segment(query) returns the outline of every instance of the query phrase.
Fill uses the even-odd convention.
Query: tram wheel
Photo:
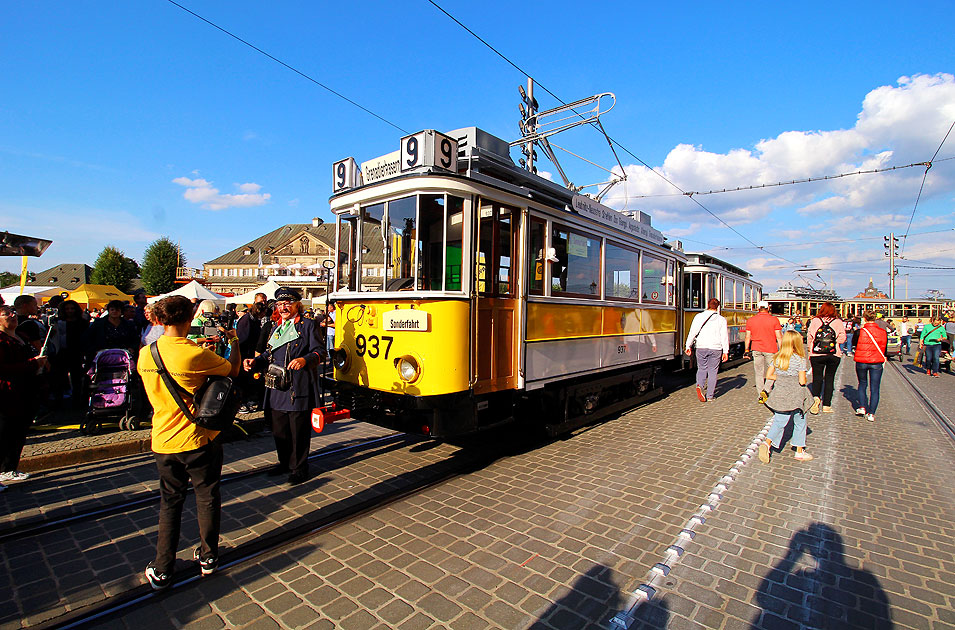
[[[136,431],[140,429],[140,422],[138,418],[134,416],[128,418],[126,425],[126,429],[130,431]]]

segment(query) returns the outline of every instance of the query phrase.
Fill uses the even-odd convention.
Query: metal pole
[[[890,269],[889,276],[890,274],[890,299],[895,301],[895,240],[894,233],[890,233],[889,238],[889,247]]]
[[[534,82],[533,78],[528,77],[527,86],[528,111],[532,116],[528,119],[532,121],[527,127],[528,134],[532,134],[536,132],[536,110],[533,106],[534,100],[533,92]],[[534,165],[534,142],[530,142],[526,144],[527,152],[527,157],[526,162],[528,171],[533,173]]]

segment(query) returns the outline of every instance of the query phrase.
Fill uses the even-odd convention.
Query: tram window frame
[[[640,278],[641,302],[644,303],[658,305],[667,305],[667,284],[666,280],[667,268],[667,259],[647,252],[641,252],[640,268],[641,272]],[[653,284],[660,296],[662,293],[662,298],[654,299],[651,298],[654,289],[647,286],[647,277],[646,272],[648,259],[652,261],[659,262],[663,265],[662,273],[659,284]]]
[[[469,213],[467,200],[462,196],[445,192],[416,191],[391,198],[378,200],[337,216],[336,239],[338,255],[335,290],[346,290],[362,292],[401,291],[413,290],[426,293],[463,292],[465,276],[465,242],[469,235],[467,224]],[[388,288],[389,282],[396,280],[393,262],[393,244],[383,229],[389,231],[396,203],[410,204],[408,200],[413,200],[414,218],[410,225],[407,259],[400,261],[411,276],[398,276],[398,280],[405,280],[400,288]],[[375,257],[379,242],[381,247],[381,262],[368,262]],[[452,259],[449,249],[455,249],[457,256]],[[458,236],[455,240],[449,240],[453,234]],[[403,215],[409,214],[407,207]]]
[[[608,239],[605,244],[603,256],[604,260],[604,274],[603,284],[605,292],[605,299],[613,301],[641,302],[641,286],[642,251],[636,248],[628,247]],[[610,269],[611,249],[616,249],[635,257],[635,263],[628,269]],[[629,296],[611,295],[618,285],[610,275],[624,272],[628,272],[630,278],[629,287]]]
[[[477,204],[476,222],[478,226],[477,245],[475,252],[475,276],[474,281],[478,294],[487,297],[514,298],[518,296],[517,285],[518,276],[516,266],[518,262],[519,246],[518,237],[520,233],[519,227],[520,211],[517,207],[507,205],[482,197]],[[491,219],[485,224],[491,228],[489,241],[485,239],[486,232],[484,223],[485,219]],[[502,208],[509,212],[506,222],[501,215]],[[503,256],[501,250],[505,244],[508,248],[509,255]],[[506,224],[509,233],[502,239],[503,228]],[[509,264],[501,265],[502,258],[507,258]],[[485,208],[490,208],[490,214],[485,217]],[[503,268],[507,270],[505,280],[502,275]],[[506,284],[506,290],[500,290]]]
[[[719,274],[711,271],[706,272],[706,294],[704,304],[708,304],[709,299],[717,298],[723,304],[722,287],[722,280]]]
[[[529,295],[544,296],[547,277],[547,221],[539,217],[528,216],[527,229],[527,290]],[[540,274],[539,280],[537,276],[538,270]]]
[[[591,299],[601,299],[603,279],[601,273],[601,264],[603,257],[603,238],[559,223],[553,222],[550,231],[551,247],[555,250],[558,261],[551,264],[550,296],[559,297],[583,297]],[[568,290],[572,262],[569,247],[572,235],[586,240],[587,256],[572,256],[576,258],[588,261],[589,265],[583,269],[585,274],[589,270],[593,278],[589,286],[591,291],[586,293]],[[591,242],[596,245],[597,250],[594,256],[591,252]],[[559,240],[558,233],[566,233],[566,238]],[[555,268],[559,270],[555,275]]]
[[[705,308],[706,301],[704,277],[705,272],[695,271],[686,272],[685,270],[684,275],[683,298],[683,309],[700,309]],[[697,302],[694,306],[692,292],[695,286],[697,290]]]

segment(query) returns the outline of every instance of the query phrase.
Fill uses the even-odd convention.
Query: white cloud
[[[270,193],[258,194],[262,187],[254,183],[234,184],[239,194],[223,194],[208,181],[204,179],[190,179],[186,177],[179,177],[172,180],[173,183],[186,187],[183,197],[188,201],[210,210],[220,210],[232,207],[251,207],[263,205],[271,198]]]
[[[955,117],[955,77],[949,73],[898,78],[897,85],[877,87],[865,96],[855,126],[850,129],[803,131],[788,131],[756,143],[753,149],[736,148],[724,153],[714,153],[689,144],[678,144],[655,170],[687,191],[707,191],[766,184],[903,165],[930,159]],[[758,221],[779,208],[796,207],[801,214],[822,213],[850,214],[858,211],[884,213],[912,203],[925,170],[920,166],[887,173],[856,175],[826,181],[696,197],[729,224],[738,225]],[[689,202],[660,176],[639,165],[627,165],[627,184],[614,187],[606,201],[616,207],[641,206],[659,221],[700,221],[710,226],[718,223],[701,208]],[[922,201],[955,191],[955,171],[946,164],[932,168],[926,181]]]

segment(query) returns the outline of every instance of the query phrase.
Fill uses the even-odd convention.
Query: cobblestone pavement
[[[949,372],[941,371],[938,378],[927,377],[924,369],[913,366],[910,356],[904,363],[893,363],[894,366],[908,374],[914,383],[951,421],[955,422],[955,375]]]
[[[30,626],[62,613],[80,603],[89,604],[142,583],[142,570],[154,554],[158,506],[153,503],[92,522],[83,522],[49,534],[5,542],[0,548],[0,588],[11,596],[0,600],[0,628]],[[151,455],[141,455],[38,474],[27,481],[11,485],[0,497],[0,534],[20,524],[36,522],[40,517],[59,518],[158,490],[157,472]],[[223,486],[224,514],[222,544],[225,549],[269,533],[298,518],[314,513],[313,506],[332,500],[325,496],[302,499],[308,488],[325,484],[335,477],[334,471],[293,489],[260,474]],[[245,441],[226,443],[224,472],[238,472],[275,464],[274,444],[269,434]],[[346,445],[392,432],[353,420],[332,424],[322,435],[313,435],[312,450]],[[198,541],[193,502],[189,499],[184,518],[182,558],[191,560],[190,550]],[[363,479],[350,481],[350,487],[362,488],[372,476],[366,471]],[[394,476],[395,470],[378,472],[380,477]]]
[[[242,566],[113,621],[114,627],[157,628],[156,620],[195,627],[434,628],[583,628],[606,622],[668,546],[721,473],[732,465],[739,453],[765,421],[765,411],[754,404],[755,392],[746,383],[745,366],[722,375],[716,403],[701,405],[692,389],[685,389],[614,420],[524,454],[503,458],[479,471],[455,479],[361,519],[344,528],[321,534],[247,568]]]
[[[796,462],[788,449],[774,455],[769,466],[754,460],[729,490],[680,563],[670,572],[664,593],[641,611],[642,624],[632,627],[789,629],[804,628],[955,628],[955,451],[951,442],[924,413],[894,368],[886,368],[876,423],[868,423],[852,414],[856,382],[853,365],[843,363],[837,377],[834,413],[809,417],[812,432],[807,442],[816,459],[809,463]]]
[[[204,628],[533,628],[537,630],[606,627],[673,542],[694,512],[767,422],[768,410],[756,404],[750,364],[721,373],[717,401],[702,405],[690,387],[561,441],[505,458],[352,522],[140,606],[99,627],[146,629],[175,627]],[[639,610],[634,628],[705,628],[887,627],[942,628],[955,626],[955,449],[914,401],[896,372],[887,370],[878,421],[872,425],[853,416],[845,396],[854,394],[855,375],[844,369],[839,373],[834,413],[811,416],[809,446],[815,461],[795,463],[789,450],[774,454],[772,463],[747,462],[668,576],[665,588]],[[2,550],[4,569],[0,584],[26,611],[64,609],[83,597],[99,598],[141,582],[141,569],[153,555],[155,510],[125,514],[69,532],[67,539]],[[224,492],[223,544],[233,545],[315,516],[323,509],[398,478],[439,466],[459,452],[453,446],[424,443],[322,470],[311,483],[291,489],[255,476]],[[57,565],[65,555],[92,584],[22,568]],[[186,513],[181,559],[195,543],[194,515]],[[26,625],[45,616],[25,614]],[[8,627],[20,620],[5,613]]]

